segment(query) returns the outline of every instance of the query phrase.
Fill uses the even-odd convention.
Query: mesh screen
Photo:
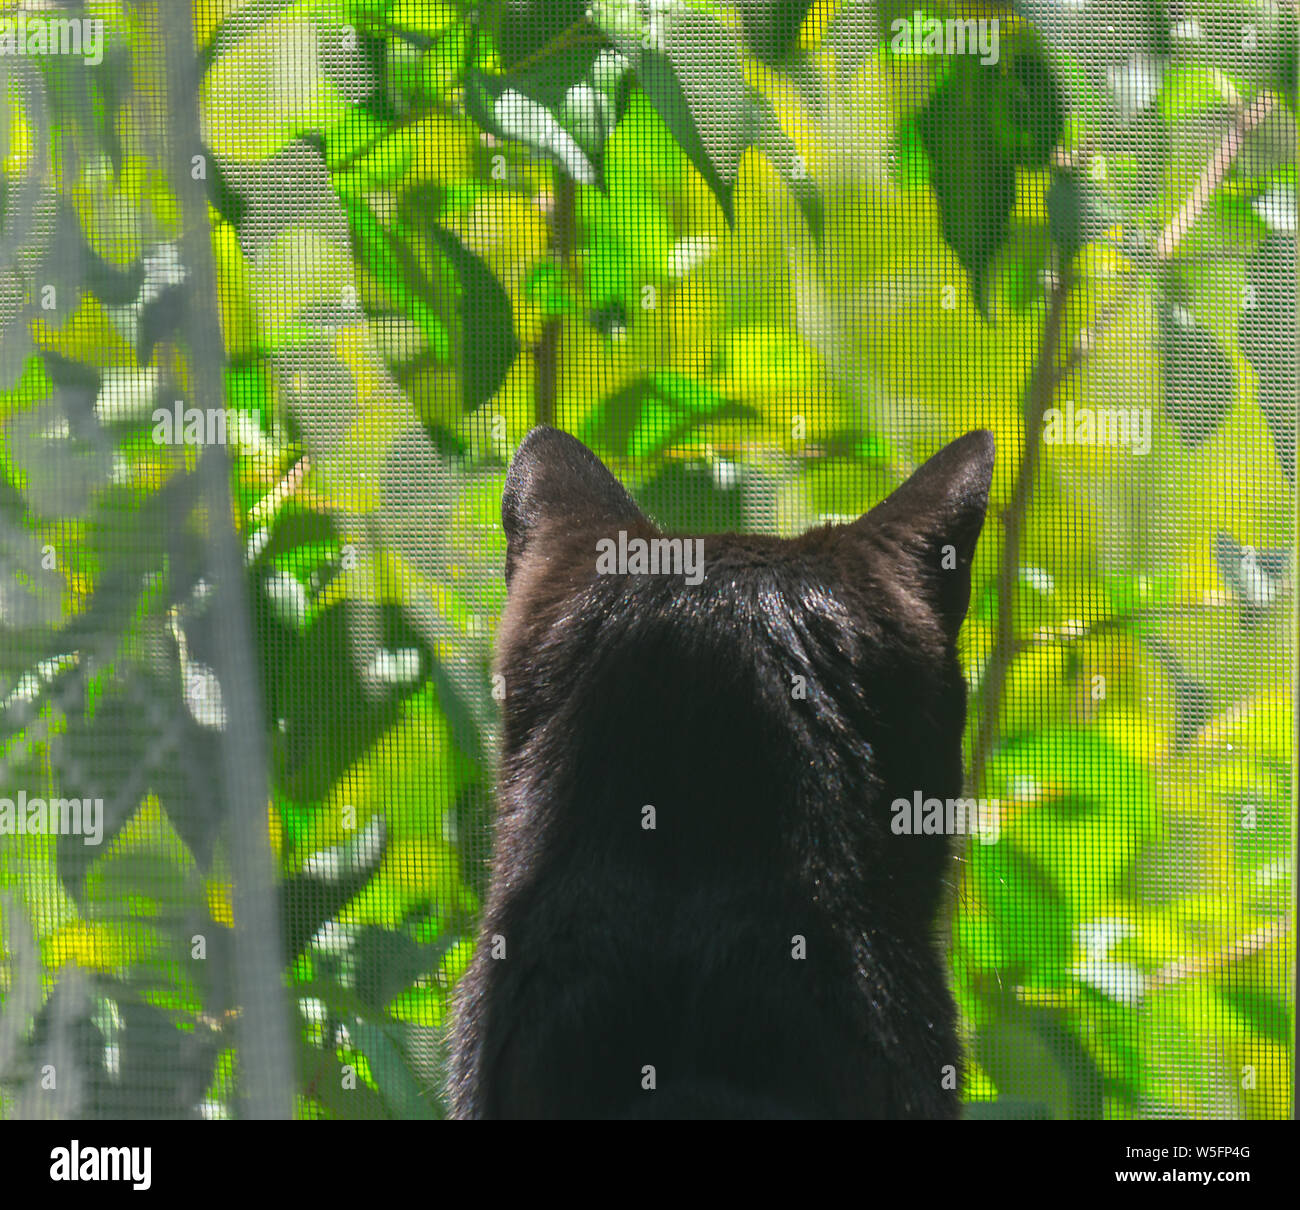
[[[328,0],[29,3],[0,6],[0,1111],[13,1118],[434,1118],[446,1115],[446,1028],[487,893],[502,691],[491,653],[506,596],[500,502],[510,456],[535,424],[552,424],[582,439],[666,530],[787,536],[863,514],[945,443],[976,427],[994,433],[998,458],[959,648],[969,689],[965,784],[989,827],[955,846],[941,930],[965,1056],[959,1092],[968,1117],[1277,1118],[1293,1114],[1296,652],[1296,7],[1288,0],[1028,0],[1013,7],[962,3]]]

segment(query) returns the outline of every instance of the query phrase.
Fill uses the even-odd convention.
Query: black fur
[[[961,1066],[954,1011],[933,929],[950,863],[948,837],[893,835],[889,805],[898,796],[959,797],[965,691],[954,643],[970,598],[970,563],[984,517],[993,463],[992,434],[973,432],[947,446],[882,503],[850,526],[823,526],[793,540],[731,535],[704,537],[704,581],[692,588],[682,575],[596,575],[597,538],[659,534],[592,452],[559,430],[537,428],[518,449],[503,494],[509,594],[497,651],[506,689],[494,874],[478,949],[458,993],[451,1066],[455,1117],[955,1117],[959,1106],[951,1074]],[[655,806],[656,828],[642,828],[644,805]],[[944,546],[955,548],[956,569],[943,570]],[[492,958],[493,937],[504,939],[505,958]],[[806,958],[793,958],[797,936],[805,939]]]

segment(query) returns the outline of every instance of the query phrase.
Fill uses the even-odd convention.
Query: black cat
[[[597,457],[566,433],[543,427],[528,435],[510,467],[503,499],[508,600],[497,646],[506,695],[493,878],[477,951],[458,992],[450,1081],[456,1117],[808,1117],[949,1118],[957,1115],[960,1049],[934,925],[951,867],[948,836],[894,834],[893,800],[960,795],[965,688],[954,645],[970,598],[970,563],[984,517],[994,460],[993,435],[975,431],[950,444],[853,525],[825,525],[792,540],[719,534],[668,546]]]

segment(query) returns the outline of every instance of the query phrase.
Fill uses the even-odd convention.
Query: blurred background
[[[996,433],[999,460],[961,648],[971,691],[966,792],[995,804],[999,838],[958,852],[948,944],[969,1059],[962,1093],[971,1117],[1276,1118],[1293,1114],[1296,761],[1296,6],[1294,0],[1029,0],[1013,5],[911,1],[454,0],[32,0],[0,3],[0,1114],[44,1118],[440,1118],[444,1023],[485,890],[499,698],[490,652],[504,597],[500,494],[511,451],[536,422],[560,425],[591,445],[666,528],[787,534],[861,514],[946,441],[976,426]]]

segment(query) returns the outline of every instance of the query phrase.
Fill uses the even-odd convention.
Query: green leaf
[[[188,280],[178,284],[165,286],[159,293],[143,305],[139,314],[136,347],[137,362],[143,368],[151,363],[155,346],[170,339],[182,330],[190,302],[192,287]]]
[[[520,80],[490,75],[472,66],[467,73],[465,92],[467,107],[471,115],[484,129],[497,136],[523,143],[545,154],[558,169],[580,184],[596,186],[603,182],[598,167],[579,140],[557,113],[536,95],[537,89]]]
[[[1023,981],[1040,986],[1060,986],[1067,982],[1073,935],[1071,915],[1063,894],[1031,855],[1022,853],[1006,834],[993,845],[973,844],[967,849],[982,903],[987,910],[997,949],[1003,954],[1003,968]]]
[[[991,112],[992,126],[1000,151],[1016,164],[1026,167],[1041,167],[1048,162],[1063,133],[1065,110],[1062,95],[1053,75],[1046,51],[1035,39],[1025,37],[1007,54],[1003,55],[993,73],[995,82]]]
[[[772,105],[766,96],[754,89],[748,89],[747,93],[755,144],[769,159],[794,197],[816,243],[821,245],[824,229],[824,209],[821,197],[792,139],[781,126]]]
[[[300,1032],[295,1031],[297,1069],[301,1086],[309,1097],[336,1120],[382,1120],[390,1110],[384,1098],[362,1081],[353,1081],[345,1070],[343,1061],[332,1052],[326,1052],[305,1040]]]
[[[1240,349],[1259,377],[1259,401],[1271,433],[1279,460],[1288,479],[1295,483],[1297,399],[1298,395],[1297,354],[1295,345],[1297,281],[1296,270],[1296,236],[1277,230],[1270,232],[1246,263],[1246,287],[1238,322]]]
[[[116,1039],[117,1065],[112,1116],[128,1119],[198,1119],[200,1104],[209,1085],[220,1048],[218,1035],[207,1029],[180,1029],[168,1014],[125,993],[114,998],[117,1020]]]
[[[1085,1048],[1062,1021],[1044,1011],[1019,1010],[1009,1019],[999,1020],[981,1030],[976,1036],[974,1050],[979,1062],[1003,1096],[1042,1106],[1057,1120],[1098,1119],[1102,1114],[1103,1078]]]
[[[226,396],[230,406],[244,411],[255,417],[262,432],[269,433],[273,431],[276,416],[273,398],[274,392],[269,368],[266,362],[259,360],[252,360],[242,363],[228,364],[224,373]]]
[[[921,140],[915,116],[909,115],[899,122],[893,135],[890,156],[890,167],[891,177],[900,189],[915,189],[928,187],[930,183],[930,163]]]
[[[208,42],[202,49],[199,56],[200,72],[206,71],[220,56],[229,53],[241,42],[261,29],[282,11],[293,6],[296,0],[255,0],[224,19],[215,27]]]
[[[300,1],[263,0],[233,15],[215,34],[209,47],[212,57],[199,79],[199,101],[211,149],[220,155],[249,162],[269,159],[299,136],[327,134],[348,116],[349,107],[331,75],[328,55],[303,54],[304,38],[316,39],[315,15]],[[293,70],[268,71],[270,63],[293,64]]]
[[[1197,116],[1215,109],[1227,109],[1228,105],[1223,86],[1224,76],[1219,69],[1208,64],[1181,63],[1172,65],[1163,76],[1159,98],[1160,116],[1167,122]]]
[[[1057,169],[1052,172],[1050,185],[1045,200],[1050,235],[1065,260],[1071,259],[1085,243],[1096,237],[1102,216],[1097,204],[1097,189],[1085,175],[1075,170]]]
[[[60,210],[58,230],[54,238],[67,244],[64,250],[74,256],[80,256],[84,284],[102,304],[114,307],[126,307],[139,298],[144,279],[144,264],[142,259],[129,267],[119,267],[99,257],[89,246],[71,206]]]
[[[465,73],[465,101],[471,117],[486,130],[501,137],[520,141],[542,152],[575,181],[604,188],[604,146],[616,123],[625,91],[613,73],[595,68],[610,44],[603,34],[586,20],[584,5],[562,12],[566,6],[548,2],[544,13],[540,4],[525,17],[510,18],[508,8],[503,11],[501,34],[508,44],[518,32],[529,47],[526,54],[513,55],[503,46],[501,59],[510,70],[504,75],[491,74],[471,65]],[[556,31],[555,38],[539,36],[548,26]]]
[[[220,158],[205,147],[204,152],[208,167],[209,197],[212,204],[221,216],[233,227],[238,228],[248,209],[247,199],[232,187],[224,169]]]
[[[435,244],[448,256],[460,287],[460,375],[464,408],[470,412],[497,391],[518,351],[509,296],[481,259],[467,249],[456,236],[432,222],[428,227]],[[447,329],[437,312],[445,303],[417,252],[413,235],[401,228],[391,233],[382,228],[363,202],[341,195],[359,257],[389,293],[398,308],[419,324],[434,358],[446,357],[449,345]]]
[[[1074,919],[1106,903],[1135,861],[1157,834],[1158,816],[1151,778],[1128,754],[1100,735],[1081,728],[1056,728],[1029,735],[1000,750],[990,764],[989,788],[1003,805],[1002,838],[990,850],[1010,846],[1044,875],[1065,900]]]
[[[598,57],[607,45],[604,38],[588,25],[583,38],[577,41],[566,40],[551,51],[496,79],[498,83],[507,87],[518,87],[548,109],[560,114],[574,88],[593,84],[593,68]]]
[[[382,864],[387,846],[387,837],[381,816],[374,816],[369,824],[348,842],[312,855],[304,872],[287,878],[280,888],[281,922],[287,958],[293,958],[303,952],[322,925],[335,918],[341,909],[364,888]]]
[[[918,117],[917,129],[931,161],[931,178],[944,236],[969,276],[973,298],[987,321],[987,285],[993,260],[1005,240],[1016,192],[1015,165],[995,133],[992,110],[995,98],[996,77],[972,58],[958,56]]]
[[[1169,303],[1161,303],[1158,318],[1158,339],[1161,356],[1163,399],[1164,410],[1185,445],[1195,450],[1218,431],[1232,406],[1235,381],[1232,363],[1211,332],[1195,318],[1187,308]]]
[[[461,288],[461,373],[466,411],[472,411],[492,397],[504,381],[519,350],[509,296],[482,259],[467,248],[454,234],[439,226],[431,225],[431,233],[436,243],[453,263]]]
[[[1051,264],[1051,242],[1041,224],[1013,223],[1007,244],[1006,269],[1001,281],[1001,294],[1010,310],[1021,313],[1027,312],[1043,295],[1043,276]]]
[[[585,14],[590,0],[508,0],[498,6],[499,24],[496,30],[496,44],[502,64],[511,70],[535,57],[550,44],[557,42],[575,25],[586,24]]]
[[[445,329],[437,313],[440,300],[414,253],[400,240],[383,228],[363,201],[340,193],[339,198],[348,217],[350,233],[357,258],[383,286],[397,307],[420,326],[431,349],[437,351],[445,342]]]
[[[351,605],[345,601],[330,606],[318,615],[300,636],[282,627],[266,630],[268,645],[263,651],[264,675],[272,705],[270,717],[281,723],[273,735],[273,768],[276,784],[297,801],[314,801],[322,797],[346,770],[397,720],[404,700],[419,689],[427,678],[433,656],[396,607],[383,607],[383,643],[389,650],[414,648],[421,654],[417,679],[387,688],[377,696],[374,687],[364,684],[355,667],[349,638]]]
[[[309,571],[305,560],[293,558],[294,553],[304,548],[317,548],[337,545],[337,532],[333,518],[327,513],[290,506],[281,511],[272,523],[271,530],[266,542],[258,551],[254,567],[267,567],[282,558],[297,570]]]
[[[430,665],[430,680],[437,697],[438,707],[447,719],[453,741],[459,751],[472,761],[481,766],[485,763],[483,738],[474,712],[465,698],[465,694],[439,662],[435,658]]]
[[[196,723],[181,699],[179,677],[172,693],[174,715],[170,729],[170,742],[156,754],[151,786],[174,828],[194,857],[199,869],[207,872],[211,867],[215,842],[222,823],[223,800],[221,791],[223,776],[221,734]]]
[[[435,1120],[439,1117],[436,1100],[414,1075],[404,1051],[391,1036],[390,1028],[361,1020],[349,1022],[348,1029],[354,1041],[369,1061],[371,1075],[388,1105],[403,1120]]]
[[[356,971],[355,986],[358,999],[372,1012],[383,1013],[394,997],[411,986],[417,978],[434,969],[442,957],[456,941],[455,936],[448,936],[435,945],[421,945],[405,933],[373,926],[362,927],[353,949]]]
[[[654,456],[681,438],[695,426],[707,420],[755,416],[752,409],[729,401],[704,383],[672,371],[662,371],[638,379],[602,402],[588,419],[580,435],[582,439],[616,458],[635,460]]]
[[[691,163],[701,174],[718,201],[729,225],[734,226],[733,183],[725,180],[709,155],[679,79],[671,61],[664,52],[653,49],[642,53],[636,68],[637,78],[650,101]]]
[[[544,260],[536,263],[527,273],[522,284],[522,291],[527,300],[537,304],[545,318],[578,314],[578,308],[566,289],[564,283],[564,274],[554,260]]]
[[[1262,989],[1239,985],[1225,979],[1219,986],[1219,994],[1249,1022],[1255,1032],[1284,1047],[1289,1047],[1293,1042],[1292,1022],[1293,1008],[1285,999],[1272,995]]]
[[[179,703],[165,703],[146,678],[130,670],[106,689],[92,711],[85,706],[68,710],[66,731],[51,745],[51,761],[57,773],[58,798],[102,800],[100,819],[102,830],[98,844],[87,844],[84,834],[60,834],[56,845],[58,872],[70,895],[80,898],[85,878],[94,858],[107,850],[112,841],[135,814],[150,785],[154,759],[159,755],[159,734]]]
[[[764,62],[775,65],[787,61],[797,47],[799,34],[804,20],[812,4],[812,0],[738,0],[746,41],[754,55]]]

